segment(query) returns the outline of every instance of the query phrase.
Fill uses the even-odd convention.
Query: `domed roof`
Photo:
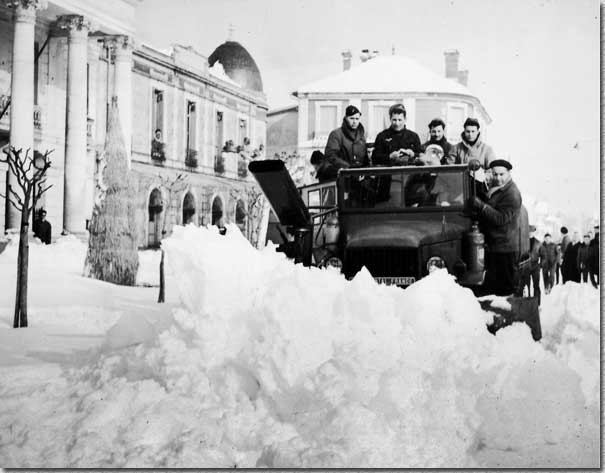
[[[209,56],[208,61],[210,67],[214,66],[217,61],[222,65],[225,72],[230,78],[242,87],[251,90],[261,92],[263,91],[262,79],[257,65],[252,57],[246,49],[240,44],[234,41],[227,41],[217,47],[213,53]]]

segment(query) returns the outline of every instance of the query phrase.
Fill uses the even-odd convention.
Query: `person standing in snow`
[[[560,230],[562,237],[561,236],[560,247],[559,260],[557,266],[556,279],[556,283],[559,284],[559,271],[561,274],[561,278],[563,285],[567,280],[563,265],[564,258],[567,248],[571,241],[571,239],[568,233],[568,230],[564,225]]]
[[[373,165],[379,165],[394,166],[412,164],[419,155],[421,150],[421,145],[419,137],[415,132],[406,128],[406,119],[407,113],[405,107],[401,104],[393,104],[389,110],[389,114],[391,126],[381,132],[376,136],[372,157]]]
[[[452,144],[448,142],[444,134],[445,124],[443,120],[439,118],[435,118],[428,124],[430,139],[421,145],[421,153],[426,153],[427,148],[431,145],[439,145],[443,151],[443,155],[441,159],[441,164],[448,164],[448,160],[453,160],[450,156]]]
[[[564,277],[564,281],[571,281],[579,283],[581,278],[577,262],[578,251],[581,245],[579,232],[575,231],[573,234],[571,241],[566,248],[563,260],[563,266],[562,270]]]
[[[496,158],[493,150],[491,146],[482,141],[480,130],[480,125],[477,119],[473,118],[467,118],[464,124],[464,130],[461,135],[461,141],[452,148],[451,152],[451,156],[447,163],[450,164],[466,164],[472,159],[477,159],[485,170],[489,169],[489,163]]]
[[[587,233],[583,238],[584,240],[578,249],[577,260],[577,266],[581,276],[581,282],[588,282],[589,276],[590,252],[590,245],[591,241],[590,237]]]
[[[559,250],[557,244],[553,242],[549,233],[546,233],[544,237],[544,241],[540,250],[540,256],[543,278],[546,294],[549,294],[554,284],[556,267],[559,257]]]
[[[591,240],[589,248],[589,263],[588,265],[590,280],[592,284],[595,288],[598,288],[599,282],[599,268],[600,264],[599,253],[599,225],[595,225],[595,237]]]
[[[43,243],[48,245],[51,244],[52,236],[52,228],[50,223],[46,219],[47,211],[42,209],[40,212],[40,220],[36,223],[34,232],[34,236],[40,239]]]
[[[329,134],[325,149],[325,159],[337,169],[342,168],[369,166],[369,161],[364,128],[360,121],[361,113],[353,104],[346,107],[345,114],[341,127],[334,130]]]
[[[519,253],[519,220],[522,202],[521,194],[513,181],[510,173],[512,166],[508,161],[501,159],[491,161],[490,167],[492,175],[492,186],[487,194],[487,202],[476,196],[469,199],[469,204],[477,217],[486,241],[485,274],[484,282],[480,290],[481,294],[492,294],[502,296],[513,294],[518,284],[518,269],[517,265]]]
[[[530,234],[530,248],[529,252],[530,266],[530,273],[532,288],[531,296],[537,296],[539,301],[541,296],[540,283],[540,254],[541,242],[535,237],[536,227],[531,224],[529,228]]]

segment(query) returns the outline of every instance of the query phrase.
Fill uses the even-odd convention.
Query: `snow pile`
[[[552,303],[546,296],[542,314],[544,343],[534,343],[527,326],[516,323],[492,336],[484,328],[491,315],[482,311],[470,291],[457,285],[449,274],[438,271],[405,290],[377,285],[365,270],[348,282],[336,271],[295,266],[270,247],[257,252],[232,224],[224,237],[215,228],[175,227],[173,236],[164,242],[166,261],[178,283],[183,307],[175,311],[172,325],[161,331],[142,318],[124,316],[107,332],[104,344],[85,366],[34,380],[25,372],[8,371],[0,388],[0,465],[27,467],[350,467],[596,467],[599,463],[599,325],[598,292],[585,286],[569,285],[552,290]]]

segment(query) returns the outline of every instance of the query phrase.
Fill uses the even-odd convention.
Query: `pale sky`
[[[593,0],[288,0],[142,0],[138,8],[138,35],[141,40],[163,49],[175,43],[192,46],[206,56],[227,39],[230,23],[234,28],[233,39],[245,46],[259,66],[270,109],[293,102],[291,94],[299,85],[342,71],[341,51],[351,49],[355,61],[361,49],[379,50],[383,54],[390,54],[394,46],[396,54],[411,57],[438,74],[444,74],[444,50],[453,49],[460,51],[460,69],[469,69],[469,88],[482,102],[493,120],[486,134],[498,157],[509,159],[513,164],[514,178],[523,193],[548,202],[551,208],[569,215],[584,211],[591,216],[599,209],[599,96],[599,0]]]

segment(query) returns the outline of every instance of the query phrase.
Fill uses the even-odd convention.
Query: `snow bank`
[[[26,376],[0,386],[0,464],[15,467],[351,467],[597,467],[599,463],[599,325],[598,292],[588,287],[570,284],[556,288],[545,300],[542,313],[544,342],[534,343],[527,326],[515,323],[492,336],[484,328],[491,315],[482,311],[470,291],[457,285],[448,273],[437,271],[405,290],[377,285],[365,270],[348,282],[337,271],[296,266],[270,247],[260,251],[253,249],[232,224],[224,237],[215,228],[175,227],[173,236],[165,241],[166,262],[177,281],[183,307],[174,312],[174,322],[164,331],[155,330],[144,320],[123,316],[107,334],[104,344],[84,368],[75,368],[36,383]]]

